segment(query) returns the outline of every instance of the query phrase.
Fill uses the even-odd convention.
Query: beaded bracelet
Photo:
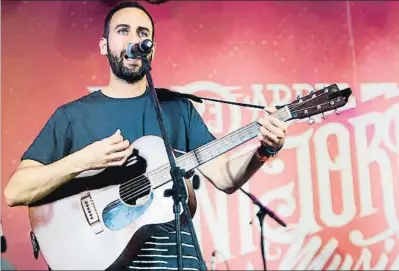
[[[272,158],[276,156],[279,151],[281,150],[282,146],[278,149],[276,151],[272,151],[266,147],[264,147],[262,146],[257,149],[255,153],[255,156],[259,161],[264,162],[265,162]]]
[[[256,157],[258,161],[263,162],[269,161],[268,160],[272,157],[270,156],[261,156],[259,153],[259,149],[257,149],[255,153],[255,157]]]

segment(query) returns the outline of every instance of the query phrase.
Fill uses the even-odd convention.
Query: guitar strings
[[[131,187],[133,184],[134,186],[137,181],[141,181],[144,179],[148,179],[144,177],[140,178],[135,179],[136,182],[133,183],[129,182],[129,181],[123,184],[124,185],[123,189],[120,190],[121,196],[121,197],[127,195],[122,192],[125,192],[127,190],[131,190]],[[159,173],[168,169],[170,169],[170,166],[167,164],[149,173],[150,174]],[[194,155],[196,154],[192,153],[187,156],[188,157],[183,157],[183,159],[178,159],[181,164],[196,156]],[[248,129],[255,128],[255,129],[257,128],[253,126],[257,123],[251,123],[250,125],[246,125],[250,128]],[[155,181],[153,184],[156,186],[163,183],[161,182],[163,181]],[[203,146],[208,148],[213,146],[215,144],[217,143],[213,143],[208,146]],[[243,131],[239,131],[239,133],[246,132],[244,129]],[[170,178],[169,176],[168,179]]]
[[[120,191],[120,197],[122,198],[128,196],[123,200],[127,201],[139,195],[143,189],[147,189],[151,188],[151,181],[146,177],[147,173],[140,176],[132,179],[122,184],[124,187]],[[168,163],[150,172],[148,175],[158,173],[171,167]],[[286,105],[291,110],[295,109],[311,101],[313,99],[310,99],[298,104]],[[257,122],[255,122],[243,127],[235,132],[239,134],[240,132],[247,131],[243,128],[248,127],[245,129],[252,129],[251,125],[253,125]],[[281,111],[281,117],[285,116],[289,116],[282,108],[274,113],[274,115],[279,115]],[[198,148],[198,150],[213,147],[216,143],[215,141],[211,143],[206,145]],[[191,159],[194,153],[188,155],[181,158],[179,162],[183,162]],[[156,186],[162,183],[162,181],[155,181],[153,184]],[[140,188],[139,190],[134,190],[136,189],[146,183],[144,182],[148,182],[148,185]],[[312,106],[310,107],[304,108],[304,110],[309,109],[316,106]],[[329,102],[320,104],[323,105],[328,104]],[[131,192],[132,193],[123,193],[126,192]],[[138,185],[135,187],[136,183]],[[172,181],[168,180],[167,182]]]
[[[121,198],[127,196],[129,197],[124,200],[128,200],[133,198],[138,195],[145,189],[151,188],[151,183],[144,175],[134,179],[130,180],[123,184],[125,186],[120,190],[120,194]],[[170,168],[171,167],[167,164],[149,173],[151,174],[158,173],[163,170]],[[298,107],[300,105],[302,106],[305,103],[309,102],[311,100],[308,100],[304,102],[298,105],[299,104],[291,105],[292,106],[288,105],[288,106],[291,110]],[[190,155],[181,159],[181,163],[182,162],[191,158],[193,154]],[[137,190],[141,185],[146,184],[141,181],[148,181],[148,185],[140,188],[141,189]],[[212,147],[217,142],[213,142],[215,143],[207,145],[199,148],[200,149],[204,147]],[[130,190],[134,189],[133,193],[129,194],[124,192],[132,191]],[[157,185],[161,183],[162,181],[160,182],[156,181],[153,185]],[[284,116],[288,114],[283,111],[281,115],[282,116]],[[282,111],[278,111],[274,114],[278,115]],[[250,129],[251,127],[250,126],[254,124],[253,122],[252,124],[248,125]],[[237,133],[243,132],[238,130]],[[134,186],[137,184],[136,188]]]
[[[147,179],[146,174],[140,176],[128,181],[124,183],[122,189],[119,191],[121,199],[127,201],[141,194],[144,190],[152,188],[151,182]],[[162,171],[170,168],[169,164],[165,164],[165,165],[160,167],[153,171],[148,173],[148,175],[153,175],[161,172]],[[182,157],[182,159],[176,159],[181,163],[185,163],[188,159],[192,159],[196,154],[192,153],[187,156]],[[213,142],[212,144],[206,145],[200,148],[207,148],[211,147],[217,143]],[[246,126],[250,127],[248,128],[253,128],[258,129],[254,125],[257,123],[252,123]],[[239,134],[245,132],[245,127],[242,127],[240,130],[236,131]],[[156,186],[163,183],[161,181],[155,181],[153,184]],[[119,204],[119,202],[115,202],[107,206],[112,207]],[[171,181],[169,176],[167,182]],[[142,186],[144,183],[144,187]]]
[[[152,172],[161,172],[159,171],[164,170],[170,168],[169,165],[165,165]],[[308,100],[298,105],[297,104],[293,105],[292,104],[291,110],[296,108],[300,105],[302,106],[303,104],[308,102],[311,100]],[[185,158],[181,160],[183,161],[192,158],[191,156],[187,156],[189,157],[183,157]],[[161,183],[162,183],[162,181],[160,182],[156,182],[153,184],[157,185]],[[308,107],[304,109],[309,109],[316,106],[311,106],[313,107]],[[209,146],[203,146],[206,147],[210,147],[214,144],[210,144]],[[288,115],[287,114],[283,112],[284,113],[280,116]],[[136,182],[137,181],[138,181],[142,178],[137,178]],[[131,186],[129,185],[125,188],[129,188]],[[322,105],[329,104],[327,103],[323,103]],[[127,185],[130,182],[126,182]],[[275,112],[278,114],[279,111]],[[289,105],[288,107],[290,107]],[[248,126],[250,126],[249,124]],[[253,127],[249,127],[251,128]],[[242,132],[241,130],[240,132]],[[121,191],[123,191],[122,189]]]
[[[124,200],[128,200],[131,199],[140,194],[143,190],[151,188],[151,184],[149,180],[145,177],[143,176],[138,177],[140,178],[135,178],[123,184],[125,185],[120,191],[120,197],[122,198],[126,196],[128,197]],[[159,168],[150,173],[154,174],[171,167],[167,164]],[[192,154],[180,160],[184,163],[184,161],[192,158]],[[216,143],[214,142],[215,143],[204,146],[205,147],[211,147]],[[133,193],[130,194],[125,192],[132,190],[133,189],[134,189]],[[292,104],[291,109],[298,107],[298,106],[293,105]],[[299,104],[302,106],[302,105],[311,100],[308,100],[303,103]],[[281,116],[287,115],[284,111],[281,115]],[[281,111],[278,111],[274,114],[278,115]],[[153,184],[157,185],[161,182],[156,182]],[[237,130],[238,134],[244,131],[242,131]],[[145,184],[146,180],[148,183],[146,186]],[[250,124],[248,128],[252,128]],[[144,187],[142,187],[143,183],[145,185]],[[136,189],[141,188],[138,190]],[[288,107],[290,107],[289,104]]]
[[[162,166],[153,171],[152,171],[147,174],[142,175],[126,182],[122,184],[124,188],[120,189],[120,194],[122,198],[124,196],[128,194],[125,194],[126,190],[130,191],[132,188],[132,186],[137,185],[135,184],[141,185],[140,182],[143,181],[148,181],[146,175],[154,175],[170,168],[171,167],[167,164],[166,164]],[[191,159],[196,156],[195,155],[194,153],[191,153],[181,159],[177,159],[177,162],[182,164],[190,159]],[[163,181],[155,181],[153,184],[156,186],[163,183],[161,182]],[[211,147],[215,144],[217,144],[214,142],[208,146],[207,145],[200,148],[198,149],[200,149],[204,147]],[[250,126],[255,124],[256,123],[252,123],[250,124],[246,126]],[[241,133],[245,131],[244,129],[243,131],[239,131],[239,133]],[[135,187],[132,189],[136,189],[136,187]]]
[[[122,198],[128,195],[128,199],[124,199],[126,200],[131,199],[140,194],[140,193],[134,193],[139,191],[134,190],[132,195],[128,193],[133,189],[138,189],[135,187],[136,183],[139,183],[143,181],[148,181],[149,183],[148,188],[150,188],[151,184],[146,177],[140,176],[139,178],[133,179],[124,183],[123,186],[124,186],[120,191],[120,197]],[[170,169],[170,166],[167,164],[149,173],[150,174],[158,173],[165,170]],[[179,161],[183,163],[189,159],[191,159],[196,154],[192,153],[185,157]],[[257,129],[255,125],[256,124],[255,122],[248,125],[249,130],[250,129]],[[155,181],[153,186],[157,186],[162,183],[162,181]],[[206,146],[203,146],[208,148],[212,147],[217,143],[213,143]],[[241,133],[245,132],[247,133],[245,129],[237,133]],[[166,181],[169,182],[170,180]],[[252,137],[253,138],[256,136]],[[143,190],[138,190],[141,191]]]
[[[139,177],[128,181],[123,184],[124,186],[120,191],[120,198],[125,201],[128,201],[139,195],[148,188],[150,190],[152,186],[150,181],[143,175]],[[162,166],[155,170],[148,173],[151,174],[158,173],[171,167],[167,164]],[[108,210],[120,204],[119,202],[113,202],[107,206],[104,210]],[[187,160],[192,158],[196,154],[192,153],[190,155],[181,159],[177,159],[181,162],[187,161]],[[158,184],[162,184],[162,181],[155,181],[154,184],[156,187]],[[257,123],[251,123],[248,127],[258,129],[253,125]],[[215,143],[208,145],[202,147],[212,147]],[[237,133],[241,133],[245,131],[245,129],[239,132]],[[144,184],[148,184],[143,187],[141,186]],[[166,181],[169,182],[170,180]]]

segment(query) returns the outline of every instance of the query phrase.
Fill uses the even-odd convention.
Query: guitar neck
[[[239,146],[254,138],[258,135],[260,126],[257,122],[253,122],[218,139],[212,141],[190,152],[183,155],[176,159],[177,166],[187,172]],[[148,173],[148,177],[153,179],[153,182],[158,186],[162,185],[170,180],[170,167],[165,168],[165,164],[162,169],[157,169],[152,172]],[[286,106],[281,108],[274,113],[275,116],[282,121],[285,121],[291,118],[290,110]]]
[[[177,165],[184,170],[189,171],[227,152],[256,137],[259,132],[259,125],[257,122],[253,122],[220,138],[212,141],[182,156],[177,159]]]
[[[241,145],[254,138],[258,135],[260,126],[257,122],[253,122],[232,132],[220,138],[206,144],[182,156],[177,159],[177,165],[186,171],[189,171],[231,150]],[[279,120],[285,121],[291,117],[289,109],[284,107],[275,112],[274,114]]]

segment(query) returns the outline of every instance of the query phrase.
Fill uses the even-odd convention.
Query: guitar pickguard
[[[148,196],[148,197],[141,205],[131,206],[127,205],[120,200],[116,200],[105,207],[102,213],[103,222],[106,227],[112,231],[116,231],[126,227],[145,213],[150,206],[153,201],[154,197],[152,191]]]

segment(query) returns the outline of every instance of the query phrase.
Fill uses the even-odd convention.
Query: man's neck
[[[145,93],[145,91],[147,87],[147,81],[145,77],[139,81],[134,83],[128,83],[121,80],[113,76],[112,75],[109,83],[108,86],[102,89],[102,92],[106,95],[115,98],[131,98],[139,96]]]

